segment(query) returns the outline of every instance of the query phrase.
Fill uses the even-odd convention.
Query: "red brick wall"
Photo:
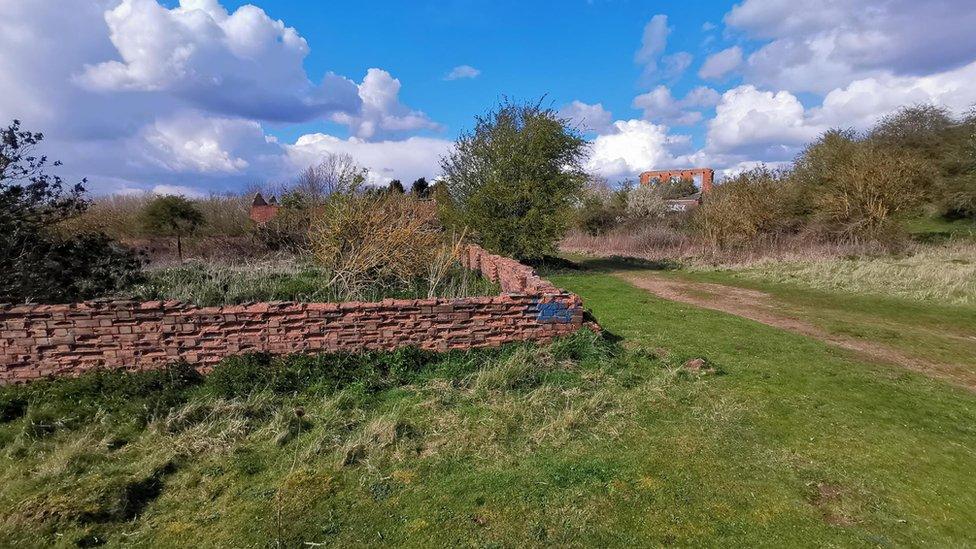
[[[279,206],[275,205],[252,205],[250,209],[249,216],[251,220],[259,224],[263,224],[274,218],[277,214]]]
[[[503,290],[502,295],[459,299],[392,300],[370,303],[298,303],[282,302],[203,308],[176,302],[91,302],[62,305],[0,305],[0,384],[59,375],[74,375],[95,368],[151,369],[182,359],[205,369],[227,356],[247,352],[293,353],[298,352],[354,351],[412,346],[435,350],[464,349],[527,340],[543,341],[578,330],[582,325],[582,303],[577,295],[556,288],[519,262],[490,254],[476,246],[469,247],[467,265],[498,281]]]

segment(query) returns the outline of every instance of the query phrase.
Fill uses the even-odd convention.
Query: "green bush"
[[[553,110],[543,108],[538,104],[520,104],[505,102],[486,116],[478,117],[473,131],[462,134],[451,153],[442,159],[441,164],[450,201],[442,201],[442,205],[454,211],[447,217],[470,230],[482,245],[493,252],[520,259],[534,259],[555,253],[557,244],[567,230],[586,178],[582,170],[586,147],[584,138]]]
[[[84,212],[90,204],[84,197],[84,182],[68,187],[59,177],[45,173],[47,157],[36,155],[36,148],[43,138],[42,134],[22,130],[17,120],[0,132],[0,274],[0,302],[68,302],[98,297],[108,291],[121,288],[139,279],[140,260],[133,252],[115,244],[110,238],[98,233],[64,234],[58,231],[59,224]]]
[[[628,197],[631,191],[629,185],[616,190],[611,189],[603,180],[594,180],[585,189],[576,212],[575,223],[578,228],[593,236],[604,234],[617,226],[624,221],[627,215]]]

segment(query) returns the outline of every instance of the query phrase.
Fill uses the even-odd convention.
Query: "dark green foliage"
[[[374,352],[361,354],[343,353],[278,357],[262,354],[245,355],[229,358],[220,363],[206,378],[207,390],[226,398],[267,390],[277,394],[287,394],[300,391],[315,390],[331,393],[353,383],[360,383],[371,391],[391,385],[406,382],[428,365],[436,361],[439,355],[433,353],[412,348],[407,348],[388,352]]]
[[[22,130],[17,120],[0,132],[0,302],[67,302],[92,298],[125,286],[138,279],[139,260],[134,253],[119,246],[102,234],[61,235],[57,229],[59,224],[83,212],[90,205],[84,196],[83,182],[67,187],[60,177],[44,173],[48,165],[47,157],[38,155],[36,149],[43,138],[42,134]]]
[[[424,177],[421,177],[414,181],[411,186],[411,193],[418,198],[429,198],[430,185]]]
[[[157,197],[147,204],[142,213],[142,222],[147,232],[154,235],[175,237],[177,241],[178,257],[182,261],[182,238],[195,232],[204,220],[202,213],[191,201],[182,196],[167,195]]]
[[[394,179],[389,183],[388,187],[388,191],[392,193],[401,194],[405,194],[405,189],[402,183],[399,179]]]
[[[587,144],[581,135],[551,109],[542,108],[539,103],[523,104],[506,101],[485,116],[477,117],[474,130],[460,135],[453,152],[441,160],[452,212],[448,219],[469,229],[482,245],[494,252],[520,259],[538,258],[556,252],[556,245],[569,225],[573,206],[578,199],[586,177],[581,170]]]

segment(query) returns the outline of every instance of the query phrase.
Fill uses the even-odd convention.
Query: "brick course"
[[[530,268],[514,260],[494,255],[472,244],[463,259],[466,266],[499,283],[501,295],[455,299],[385,300],[378,302],[311,303],[271,302],[215,307],[199,307],[179,302],[95,301],[61,305],[0,305],[0,384],[52,376],[73,375],[98,368],[154,369],[182,359],[205,370],[227,356],[248,352],[275,353],[386,350],[409,346],[440,351],[499,345],[516,341],[544,341],[578,330],[584,322],[580,297],[549,284]]]

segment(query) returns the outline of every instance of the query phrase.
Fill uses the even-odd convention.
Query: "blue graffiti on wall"
[[[573,312],[565,303],[559,302],[554,302],[542,303],[536,302],[535,305],[538,311],[537,320],[542,322],[571,323]]]

